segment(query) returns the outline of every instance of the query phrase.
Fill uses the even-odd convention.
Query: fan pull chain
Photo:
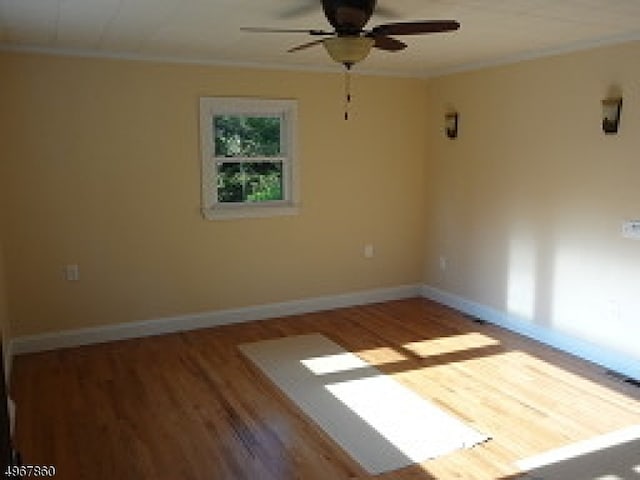
[[[349,119],[349,108],[351,100],[351,85],[350,70],[348,67],[345,71],[345,96],[344,115],[344,119],[347,120]]]

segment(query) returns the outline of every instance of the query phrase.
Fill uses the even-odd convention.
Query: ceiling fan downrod
[[[349,119],[349,108],[351,101],[351,80],[350,75],[351,65],[345,64],[346,69],[344,73],[345,91],[344,115],[345,121]]]

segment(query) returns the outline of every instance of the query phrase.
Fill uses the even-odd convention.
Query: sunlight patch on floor
[[[463,421],[367,363],[362,359],[320,334],[307,334],[243,344],[239,347],[296,405],[370,473],[376,474],[400,468],[464,448],[469,448],[489,438]]]
[[[457,422],[452,416],[426,401],[416,393],[397,383],[385,375],[373,375],[325,385],[326,390],[395,447],[401,454],[418,463],[434,455],[441,447],[426,447],[425,440],[427,436],[424,428],[416,428],[417,425],[429,426],[429,431],[438,433],[438,444],[446,446],[443,452],[455,448],[465,448],[484,440],[482,435]],[[347,372],[359,369],[370,369],[371,365],[351,352],[319,356],[300,360],[300,363],[317,376]],[[390,347],[380,347],[361,351],[357,355],[382,357],[385,363],[402,361],[408,358]],[[463,343],[471,348],[500,343],[477,332],[456,337],[458,343],[463,336]],[[438,339],[426,342],[439,342],[434,348],[434,343],[429,343],[429,351],[450,352],[452,347],[444,344]],[[398,416],[398,409],[405,414]]]
[[[573,372],[569,369],[560,367],[554,364],[554,360],[548,361],[524,351],[518,350],[512,350],[496,355],[496,357],[502,357],[511,361],[501,363],[499,367],[509,370],[511,364],[519,364],[521,367],[518,372],[518,378],[522,379],[531,378],[535,378],[539,372],[544,372],[548,378],[552,378],[560,382],[569,383],[574,384],[576,388],[584,388],[592,391],[594,395],[600,394],[605,395],[609,398],[617,398],[624,402],[628,400],[625,394],[614,389],[599,381],[590,378],[587,372]],[[533,371],[532,376],[527,373],[530,367]]]
[[[323,356],[306,359],[300,362],[316,375],[322,375],[347,371],[361,368],[372,365],[374,366],[395,363],[407,360],[407,357],[391,347],[378,347],[359,351],[355,354],[366,359],[366,361],[354,356],[353,354],[340,354]]]
[[[301,363],[312,372],[317,375],[322,375],[347,371],[367,367],[368,365],[365,361],[350,353],[343,353],[339,354],[322,356],[301,360]]]
[[[493,346],[500,345],[499,341],[493,338],[477,332],[471,332],[463,334],[437,338],[408,343],[403,346],[407,350],[421,357],[425,357],[434,356]]]
[[[470,447],[488,438],[472,429],[456,418],[385,375],[379,375],[330,384],[325,387],[332,395],[359,417],[391,444],[402,454],[414,462],[419,463],[428,459],[457,449]]]
[[[361,357],[366,359],[367,362],[372,365],[381,365],[401,362],[407,360],[406,356],[391,347],[379,347],[375,348],[357,351],[356,354]]]

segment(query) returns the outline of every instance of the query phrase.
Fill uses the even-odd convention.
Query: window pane
[[[244,188],[243,174],[240,163],[220,163],[217,165],[218,169],[217,182],[218,202],[232,203],[239,202],[244,202],[245,197]]]
[[[283,166],[282,162],[260,162],[258,163],[248,163],[244,164],[247,180],[247,201],[255,202],[283,200]]]
[[[261,156],[272,157],[281,155],[281,118],[272,116],[217,115],[214,118],[215,144],[215,155],[219,157],[254,157]]]
[[[262,202],[284,200],[283,191],[283,162],[253,162],[249,163],[229,162],[221,162],[217,164],[218,174],[218,202],[228,203]]]

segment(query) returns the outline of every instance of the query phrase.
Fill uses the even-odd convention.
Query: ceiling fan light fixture
[[[354,64],[359,62],[366,58],[370,52],[375,42],[374,38],[361,36],[338,36],[324,39],[322,43],[330,56],[333,60],[344,65],[349,68]]]

